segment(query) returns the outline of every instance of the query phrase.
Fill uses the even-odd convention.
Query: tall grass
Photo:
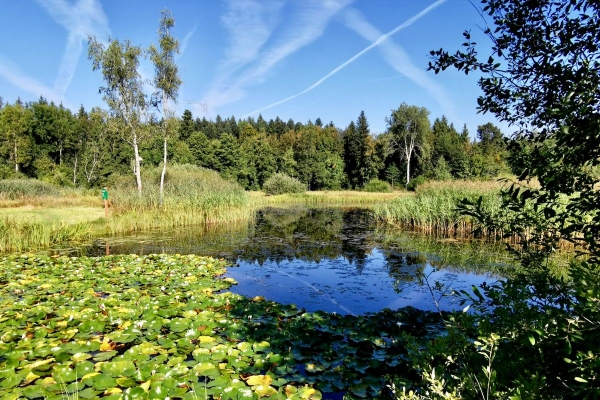
[[[375,216],[378,220],[393,224],[400,225],[412,229],[430,233],[461,234],[467,234],[480,227],[484,233],[492,234],[501,232],[487,232],[474,218],[460,214],[457,210],[458,201],[466,198],[471,201],[476,201],[481,195],[482,199],[482,206],[493,215],[498,215],[501,211],[500,183],[488,181],[452,181],[448,182],[428,182],[418,187],[414,196],[407,196],[399,197],[385,204],[377,205],[374,209]]]
[[[49,248],[69,243],[77,242],[81,243],[90,239],[92,234],[92,230],[90,224],[86,223],[64,224],[49,224],[41,222],[24,220],[8,217],[0,218],[0,252],[27,252],[43,248]]]
[[[92,190],[69,188],[62,188],[49,183],[33,179],[12,179],[10,180],[0,180],[0,208],[7,208],[29,207],[38,208],[55,208],[79,206],[101,207],[100,195]]]
[[[58,187],[49,183],[34,179],[8,179],[6,180],[0,180],[0,200],[13,200],[25,198],[48,196],[52,196],[54,197],[59,195],[60,191]]]
[[[266,196],[260,192],[250,192],[250,203],[255,207],[286,204],[326,205],[328,204],[335,205],[371,205],[390,201],[400,196],[405,196],[409,194],[405,192],[382,193],[347,191],[312,191],[298,194],[284,194],[272,196]]]
[[[160,168],[149,170],[144,174],[143,195],[139,196],[132,179],[128,177],[116,180],[113,188],[109,188],[111,199],[111,217],[106,226],[108,233],[117,233],[132,232],[156,228],[176,227],[227,222],[252,218],[252,214],[248,207],[248,198],[242,187],[235,183],[224,181],[217,172],[189,165],[174,165],[169,169],[165,178],[164,196],[161,201],[159,190]]]

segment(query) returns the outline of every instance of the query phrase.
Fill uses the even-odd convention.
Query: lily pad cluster
[[[419,377],[410,371],[406,348],[407,341],[436,335],[440,326],[434,316],[410,309],[399,312],[388,311],[361,317],[306,312],[291,305],[283,305],[260,298],[248,299],[226,291],[236,281],[224,277],[225,261],[191,255],[112,256],[97,258],[46,257],[23,255],[0,258],[0,399],[34,398],[181,399],[319,399],[330,393],[342,393],[351,398],[380,397],[391,375],[404,377],[407,384]]]

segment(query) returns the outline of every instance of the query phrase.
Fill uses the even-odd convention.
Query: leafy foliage
[[[271,176],[264,184],[263,189],[267,195],[275,195],[287,193],[301,193],[305,192],[306,188],[304,184],[298,180],[287,175],[282,173],[278,173]]]
[[[380,179],[372,179],[364,185],[363,190],[363,191],[368,192],[380,192],[385,193],[390,192],[392,191],[390,186],[387,182],[379,180]]]
[[[479,336],[498,345],[492,368],[477,369],[483,365],[481,350],[470,346],[437,352],[438,356],[452,359],[447,375],[456,378],[451,384],[464,390],[466,396],[528,398],[597,398],[600,394],[597,376],[599,362],[595,343],[599,335],[598,295],[600,284],[598,277],[600,228],[597,166],[600,162],[600,133],[598,129],[600,100],[600,53],[597,38],[600,27],[600,5],[593,1],[542,1],[525,7],[518,1],[483,0],[482,13],[489,14],[495,28],[487,27],[484,32],[492,41],[492,55],[481,60],[470,32],[465,32],[465,49],[452,55],[443,50],[433,51],[430,69],[438,72],[452,66],[467,73],[473,70],[481,70],[485,75],[478,81],[483,93],[478,102],[480,111],[493,113],[501,119],[518,127],[520,132],[508,149],[518,156],[521,173],[519,181],[537,177],[540,188],[523,187],[522,182],[516,182],[504,191],[502,207],[514,213],[514,218],[499,220],[484,210],[480,201],[463,201],[463,211],[477,218],[490,228],[502,227],[506,236],[516,236],[519,240],[513,251],[529,272],[483,290],[483,294],[471,297],[477,313],[456,318],[449,326],[463,342]],[[548,258],[561,241],[573,242],[584,257],[572,263],[568,278],[554,276],[548,268]],[[481,131],[482,139],[493,142],[493,136]],[[478,382],[486,382],[488,390],[482,391]],[[492,358],[486,349],[483,355]]]

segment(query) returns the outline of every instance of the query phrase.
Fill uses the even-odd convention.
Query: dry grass
[[[273,196],[268,196],[261,192],[249,192],[250,203],[255,207],[284,204],[306,204],[310,205],[325,204],[350,205],[384,203],[400,197],[410,197],[415,195],[412,193],[401,191],[386,193],[380,193],[349,191],[312,191],[299,194],[285,194]]]

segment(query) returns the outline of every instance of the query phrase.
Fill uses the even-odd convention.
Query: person
[[[103,188],[101,191],[102,200],[104,200],[105,216],[107,219],[108,215],[108,202],[109,196],[108,192],[107,187],[103,187]]]

